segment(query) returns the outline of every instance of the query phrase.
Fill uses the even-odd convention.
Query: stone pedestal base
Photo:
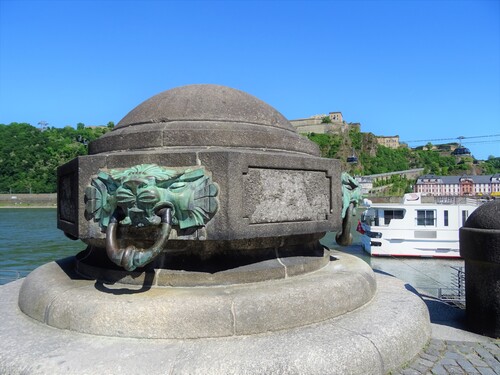
[[[364,305],[372,299],[376,289],[376,284],[373,272],[367,264],[354,257],[338,253],[327,252],[320,260],[326,260],[326,264],[315,271],[278,279],[235,284],[205,285],[199,287],[132,285],[119,282],[110,283],[84,279],[75,272],[75,258],[73,257],[39,267],[25,279],[19,294],[19,307],[28,316],[52,327],[97,335],[142,338],[169,339],[210,338],[264,333],[293,328],[320,322],[343,315]],[[253,274],[272,273],[272,262],[264,261],[254,265],[236,268],[232,273]],[[288,258],[288,267],[280,266],[291,273],[301,264],[304,268],[308,263],[300,256],[295,264]],[[215,274],[184,272],[196,280],[195,274],[204,274],[196,278],[220,278],[229,271],[222,271]],[[170,271],[172,283],[178,276],[178,272]]]
[[[28,317],[19,309],[18,304],[22,280],[0,287],[2,324],[0,328],[0,373],[17,374],[82,374],[86,373],[125,374],[145,373],[150,374],[331,374],[336,373],[365,374],[385,374],[417,355],[430,337],[430,324],[427,308],[420,298],[407,290],[402,282],[392,277],[377,275],[377,288],[372,299],[359,308],[332,317],[331,306],[353,304],[338,297],[337,289],[346,291],[353,279],[336,275],[363,269],[359,259],[337,252],[334,260],[328,266],[307,276],[317,279],[309,286],[310,296],[303,307],[295,300],[305,282],[299,276],[282,281],[289,285],[285,288],[274,288],[275,281],[256,283],[245,293],[253,293],[260,288],[262,308],[254,304],[246,311],[245,304],[231,303],[234,326],[231,334],[216,337],[186,338],[138,338],[117,336],[131,336],[127,329],[141,322],[144,315],[152,316],[165,314],[165,305],[161,307],[162,296],[158,297],[160,308],[151,303],[136,310],[134,315],[127,314],[126,305],[134,306],[134,294],[129,294],[122,288],[108,288],[116,292],[108,294],[95,285],[95,281],[74,280],[68,275],[59,274],[53,279],[46,275],[46,285],[61,285],[61,300],[67,286],[74,282],[79,285],[66,290],[68,302],[67,310],[73,306],[83,321],[79,322],[80,326],[101,327],[108,336],[76,332],[75,326],[58,329]],[[296,307],[282,310],[281,321],[299,322],[302,314],[305,320],[312,316],[324,316],[311,324],[284,327],[274,326],[279,319],[270,315],[268,323],[264,317],[270,310],[280,311],[280,307],[270,308],[274,301],[278,305]],[[117,322],[106,318],[117,299],[121,299],[123,321]],[[262,332],[257,334],[238,332],[238,328],[244,327],[245,319],[255,319]],[[61,302],[55,300],[41,309],[46,312],[45,321],[57,318],[50,311]],[[155,328],[165,337],[169,335],[159,321],[152,321],[148,332],[154,332]],[[206,315],[198,326],[225,327]],[[214,317],[224,316],[224,285],[220,293],[222,313],[212,312]],[[46,300],[34,294],[30,298],[33,305]],[[354,285],[351,289],[351,301],[357,299],[358,287]],[[21,292],[21,304],[29,306],[28,295]],[[369,273],[366,273],[365,288],[371,284]],[[189,310],[194,315],[200,314],[193,305]],[[121,323],[123,331],[111,333]],[[70,311],[66,311],[65,319],[75,315]],[[104,309],[92,316],[96,307]],[[172,332],[182,332],[172,325]],[[114,319],[120,316],[120,311],[114,313]],[[188,316],[178,321],[191,321]],[[322,293],[317,293],[315,286],[322,289]],[[271,299],[269,292],[280,299]],[[155,299],[151,288],[149,298]],[[84,312],[83,307],[87,305],[90,311]]]

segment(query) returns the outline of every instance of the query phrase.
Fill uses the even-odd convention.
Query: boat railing
[[[479,199],[469,197],[459,196],[436,196],[435,199],[435,204],[452,205],[464,204],[469,205],[476,205],[478,206],[483,202]]]

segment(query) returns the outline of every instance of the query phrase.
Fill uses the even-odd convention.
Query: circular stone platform
[[[334,318],[361,307],[372,299],[376,289],[375,277],[370,267],[358,258],[335,253],[326,266],[316,271],[277,280],[237,284],[196,287],[141,286],[119,283],[107,284],[100,281],[83,279],[74,272],[76,258],[72,257],[56,262],[52,262],[38,268],[25,279],[19,295],[19,306],[23,312],[32,318],[57,328],[97,335],[144,338],[207,338],[256,334],[304,326]],[[259,274],[262,267],[257,266],[251,268]]]
[[[0,328],[0,373],[17,374],[61,374],[65,375],[91,373],[120,374],[260,374],[385,374],[416,356],[430,338],[430,326],[427,308],[418,296],[408,291],[400,280],[387,276],[377,275],[377,290],[372,300],[360,308],[335,318],[327,318],[317,323],[288,329],[249,335],[234,335],[216,338],[182,339],[145,339],[89,335],[64,329],[56,329],[26,316],[18,308],[18,296],[23,280],[0,286],[0,313],[4,320]],[[96,285],[94,294],[105,294],[112,299],[122,299],[125,307],[137,294],[125,294],[131,287],[114,289],[114,294],[107,293]],[[61,298],[77,294],[84,296],[89,290],[89,281],[74,280],[81,284],[82,292],[77,288],[64,292],[61,286]],[[336,290],[318,284],[323,300],[336,299]],[[327,313],[322,307],[297,304],[297,309],[289,312],[288,316],[301,315],[303,309],[317,308],[320,313]],[[140,320],[141,310],[129,321],[120,322],[123,328]],[[335,257],[350,261],[351,256],[335,252]],[[104,326],[108,324],[117,325],[110,320],[101,319],[99,323]],[[294,289],[290,288],[288,292],[290,300],[294,298]],[[90,314],[85,322],[89,325],[94,325]],[[260,310],[253,310],[254,315],[263,317]],[[161,329],[157,321],[152,321],[151,325]],[[59,274],[52,282],[58,284]],[[165,311],[157,310],[159,316]]]

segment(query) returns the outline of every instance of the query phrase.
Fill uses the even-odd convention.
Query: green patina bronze
[[[336,234],[336,239],[337,243],[343,246],[349,246],[352,242],[352,234],[350,233],[352,217],[356,214],[356,207],[362,199],[362,193],[358,182],[351,176],[347,172],[343,172],[341,176],[342,186],[342,231]]]
[[[354,205],[352,213],[355,214],[355,209],[358,204],[362,199],[362,194],[361,189],[358,182],[351,176],[347,172],[343,172],[341,176],[342,186],[342,218],[345,218],[349,207],[351,203]]]
[[[203,167],[198,167],[183,169],[167,169],[154,164],[143,164],[124,169],[107,171],[100,171],[85,191],[85,217],[89,220],[94,219],[107,234],[107,247],[108,255],[112,261],[128,270],[132,270],[148,263],[161,251],[167,240],[172,226],[182,230],[204,226],[211,219],[218,209],[218,187],[211,179]],[[161,241],[154,244],[151,248],[144,250],[129,246],[125,249],[120,249],[116,244],[115,234],[117,225],[138,227],[155,226],[161,226]],[[167,208],[169,212],[165,214]]]
[[[172,224],[182,229],[205,225],[215,213],[218,207],[217,195],[218,189],[202,167],[179,170],[163,168],[154,164],[143,164],[122,170],[100,171],[85,191],[85,212],[87,220],[94,219],[104,231],[108,225],[111,217],[119,208],[123,217],[120,221],[120,225],[140,227],[160,224],[160,217],[155,213],[161,208],[168,206],[172,208]]]

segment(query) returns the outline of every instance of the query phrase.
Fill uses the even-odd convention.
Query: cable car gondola
[[[353,152],[351,156],[347,157],[346,161],[348,162],[346,163],[354,164],[358,163],[358,158],[355,156],[354,149],[353,147]]]
[[[452,153],[452,155],[456,156],[465,155],[470,155],[471,153],[469,149],[465,147],[457,147]]]
[[[469,149],[465,147],[462,146],[462,142],[465,138],[464,136],[460,136],[457,138],[459,141],[459,145],[452,153],[452,155],[456,156],[465,155],[470,155],[471,153]]]

